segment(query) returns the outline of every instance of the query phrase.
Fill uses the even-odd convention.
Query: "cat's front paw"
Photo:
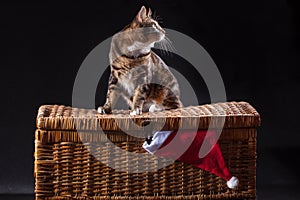
[[[105,112],[103,108],[104,107],[99,106],[101,107],[98,107],[97,112],[101,114],[105,114]]]
[[[110,108],[103,106],[104,107],[101,106],[99,107],[98,107],[97,111],[99,112],[97,113],[104,114],[110,114],[111,112],[111,108]]]
[[[131,111],[130,110],[130,114],[131,116],[140,115],[142,114],[142,109],[138,108],[135,109]]]
[[[162,111],[165,109],[163,107],[155,104],[152,104],[149,109],[149,112],[153,112],[151,113],[156,112]]]

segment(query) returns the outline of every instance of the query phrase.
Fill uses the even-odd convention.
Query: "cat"
[[[120,95],[124,98],[130,107],[130,115],[140,115],[144,112],[155,112],[165,110],[174,109],[182,107],[182,103],[180,99],[180,91],[178,82],[175,77],[171,72],[169,68],[159,56],[151,50],[155,43],[163,42],[166,38],[166,33],[152,16],[151,8],[147,11],[143,5],[140,10],[132,22],[124,28],[118,33],[113,36],[111,43],[111,48],[109,54],[111,72],[109,79],[107,95],[105,104],[97,109],[100,114],[108,114],[112,113],[112,109]]]

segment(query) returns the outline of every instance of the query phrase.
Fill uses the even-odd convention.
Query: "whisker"
[[[165,51],[167,56],[168,55],[169,57],[170,54],[168,42],[165,38],[163,41],[164,41],[163,45],[164,44]]]
[[[160,44],[160,50],[163,56],[164,54],[165,56],[165,52],[163,42],[162,40],[159,44]]]
[[[168,37],[167,39],[166,35],[163,41],[164,47],[167,52],[168,55],[173,55],[171,53],[175,52],[176,50],[169,39]]]
[[[163,40],[159,42],[160,48],[160,52],[161,50],[162,55],[167,55],[167,53],[166,48],[164,40]]]
[[[172,56],[172,53],[177,51],[176,50],[176,49],[173,44],[171,40],[166,36],[165,35],[164,39],[157,43],[155,44],[157,44],[157,48],[159,48],[161,53],[162,53],[162,55]]]
[[[162,43],[160,42],[158,42],[157,45],[158,48],[163,55],[163,50]]]
[[[169,45],[170,50],[172,50],[172,52],[176,52],[176,49],[173,44],[171,40],[166,36],[165,35],[165,40],[166,40],[168,45]]]

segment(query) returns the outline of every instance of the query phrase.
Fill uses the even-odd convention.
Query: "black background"
[[[0,22],[1,110],[0,132],[1,136],[0,155],[0,194],[9,193],[33,193],[34,184],[33,173],[33,163],[35,119],[38,107],[43,104],[58,104],[71,105],[72,90],[77,71],[84,59],[93,48],[129,23],[143,4],[150,8],[163,18],[162,26],[179,31],[193,38],[206,49],[217,65],[225,84],[228,101],[246,101],[253,105],[261,115],[262,125],[258,130],[258,139],[257,186],[259,199],[266,199],[280,195],[288,195],[288,199],[300,198],[298,193],[300,173],[298,169],[300,129],[299,122],[299,90],[300,80],[299,69],[300,59],[299,55],[300,43],[299,3],[295,0],[209,1],[151,0],[147,1],[127,0],[104,1],[79,3],[74,2],[33,4],[0,4]],[[190,81],[199,94],[205,94],[205,85],[197,84],[199,77],[190,76]],[[199,104],[210,103],[207,95],[199,95]],[[183,67],[180,71],[185,74],[191,73],[188,68]],[[103,98],[99,97],[97,104],[103,103]],[[172,63],[172,58],[164,58]]]

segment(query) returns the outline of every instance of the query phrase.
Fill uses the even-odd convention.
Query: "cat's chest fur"
[[[133,96],[136,86],[136,85],[132,79],[132,75],[133,77],[132,73],[129,73],[127,74],[122,78],[120,80],[121,85],[123,89],[126,92],[131,96]]]
[[[128,95],[133,96],[135,91],[138,86],[143,84],[147,84],[151,82],[152,72],[151,68],[148,63],[148,65],[144,65],[136,67],[126,71],[126,73],[122,74],[124,75],[119,77],[119,83],[125,93],[130,94]]]

